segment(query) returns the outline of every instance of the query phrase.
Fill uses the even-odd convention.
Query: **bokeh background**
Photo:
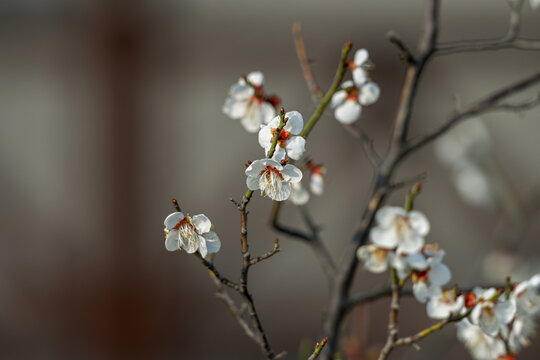
[[[2,237],[0,255],[0,357],[7,359],[262,359],[258,347],[247,338],[215,295],[214,286],[197,259],[182,253],[168,253],[163,246],[163,218],[173,210],[169,199],[177,197],[185,211],[209,215],[223,242],[215,263],[224,274],[236,279],[240,268],[238,213],[227,199],[240,197],[245,191],[244,162],[263,156],[255,135],[244,132],[239,123],[225,117],[220,111],[229,87],[242,75],[254,70],[264,71],[266,90],[280,95],[287,110],[298,110],[307,118],[314,108],[297,60],[290,29],[294,21],[301,21],[306,45],[317,80],[324,90],[332,79],[342,45],[351,39],[356,47],[367,48],[376,67],[372,75],[383,91],[379,103],[366,108],[359,125],[374,138],[377,150],[385,152],[404,71],[395,48],[384,39],[388,30],[397,30],[413,48],[422,29],[423,1],[321,1],[251,1],[157,0],[151,1],[5,0],[0,3],[0,176]],[[519,114],[498,113],[483,117],[491,143],[483,164],[486,174],[498,185],[493,202],[479,206],[460,198],[450,169],[437,160],[431,144],[404,163],[396,174],[399,178],[426,172],[427,180],[416,206],[428,216],[433,227],[428,239],[447,250],[446,262],[454,272],[452,282],[465,286],[503,281],[508,271],[523,279],[539,269],[539,156],[540,108]],[[327,298],[324,275],[309,247],[281,236],[281,253],[251,270],[251,288],[273,349],[287,351],[289,359],[297,359],[302,344],[317,339]],[[327,166],[327,187],[323,197],[313,197],[307,207],[322,228],[322,237],[337,260],[353,234],[369,190],[372,172],[359,143],[327,112],[308,140],[307,155]],[[434,128],[456,107],[456,94],[463,105],[539,70],[540,53],[509,51],[459,54],[434,59],[425,74],[414,113],[412,135]],[[440,39],[453,40],[502,36],[506,30],[508,11],[504,0],[443,1]],[[346,359],[364,359],[385,340],[388,299],[354,311],[344,326]],[[422,350],[400,349],[392,357],[398,359],[469,358],[451,326],[421,344]],[[271,207],[270,200],[255,196],[250,206],[250,241],[254,255],[270,249],[276,236],[266,225]],[[409,334],[431,323],[421,305],[407,298],[401,314],[402,334]],[[540,38],[540,14],[525,6],[522,29],[524,36]],[[372,288],[387,279],[361,271],[354,282],[357,290]],[[282,218],[288,224],[302,227],[298,210],[286,203]],[[522,359],[536,359],[540,340],[535,338],[533,347],[524,351]],[[395,193],[387,203],[401,205],[404,193]]]

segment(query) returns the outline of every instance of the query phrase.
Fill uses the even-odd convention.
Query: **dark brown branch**
[[[256,264],[262,261],[271,257],[280,251],[279,246],[278,239],[276,239],[274,249],[262,255],[257,257],[258,258],[251,259],[249,265],[251,266]]]
[[[239,285],[220,274],[220,273],[215,267],[212,263],[203,258],[199,253],[196,253],[196,256],[199,258],[202,263],[208,270],[212,277],[216,279],[222,283],[223,284],[235,290],[235,291],[239,291],[240,290],[240,286]]]
[[[390,31],[387,33],[387,37],[388,41],[397,46],[400,51],[400,58],[410,64],[414,65],[416,62],[415,56],[412,52],[403,41],[398,33],[394,31]]]
[[[498,50],[507,48],[511,48],[523,50],[540,50],[540,40],[536,40],[519,38],[520,27],[521,23],[521,12],[524,2],[523,0],[519,0],[512,3],[509,2],[509,6],[511,7],[509,23],[507,33],[502,37],[494,39],[473,40],[465,41],[458,41],[443,43],[439,44],[436,49],[436,55],[443,55],[453,53],[475,51],[483,51]]]
[[[249,337],[257,343],[259,343],[259,338],[243,317],[242,314],[243,311],[237,307],[233,299],[229,295],[223,288],[224,287],[216,285],[218,288],[218,293],[215,295],[220,299],[226,304],[229,309],[231,313],[235,318],[246,334]]]
[[[402,157],[406,156],[439,137],[455,125],[460,121],[489,111],[500,110],[523,110],[537,104],[538,100],[530,101],[525,103],[512,105],[506,104],[498,104],[498,102],[518,92],[526,89],[540,82],[540,72],[523,80],[501,89],[489,96],[474,103],[465,109],[452,115],[444,124],[430,133],[421,137],[415,141],[412,141],[408,146],[403,149]]]
[[[312,97],[313,102],[317,104],[324,95],[323,91],[320,88],[315,80],[311,67],[309,59],[308,59],[301,30],[301,24],[298,22],[294,23],[292,28],[295,44],[297,55],[303,72],[304,78],[309,89]]]

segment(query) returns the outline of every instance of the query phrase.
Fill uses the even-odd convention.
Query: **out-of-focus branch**
[[[521,22],[521,12],[524,4],[524,0],[518,0],[514,1],[508,1],[511,10],[510,15],[508,29],[506,34],[500,38],[492,39],[475,40],[440,43],[436,48],[436,55],[442,55],[452,53],[475,51],[481,51],[496,50],[508,48],[513,48],[523,50],[540,50],[540,40],[525,39],[519,37]]]
[[[310,62],[307,56],[301,29],[301,25],[299,22],[295,22],[292,29],[297,55],[303,72],[304,78],[309,89],[314,103],[318,103],[324,95],[323,91],[319,87],[314,77],[311,67]]]
[[[385,345],[381,351],[378,360],[385,360],[393,349],[395,345],[398,334],[398,315],[400,307],[400,296],[401,288],[399,284],[399,280],[396,269],[392,269],[391,273],[392,279],[392,284],[391,288],[392,292],[392,299],[390,307],[389,319],[388,324],[388,332],[387,339]]]
[[[402,151],[401,157],[404,157],[415,151],[439,137],[460,121],[489,111],[502,110],[507,110],[518,111],[527,109],[538,104],[538,99],[520,104],[499,104],[500,101],[518,92],[526,89],[540,82],[540,72],[523,80],[503,88],[488,96],[472,104],[465,109],[454,114],[444,123],[440,127],[410,143]]]
[[[328,340],[328,337],[326,337],[319,343],[317,342],[314,348],[314,352],[311,355],[307,360],[314,360],[319,357],[319,356],[321,352],[325,346]]]
[[[362,129],[355,124],[351,124],[344,127],[354,136],[358,138],[361,142],[365,153],[371,165],[376,169],[381,163],[381,159],[379,155],[376,151],[373,144],[373,139],[366,134]]]

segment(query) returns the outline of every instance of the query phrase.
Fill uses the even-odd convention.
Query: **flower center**
[[[396,227],[396,231],[399,237],[407,236],[408,235],[411,228],[408,217],[402,216],[397,216],[394,221],[394,223]]]
[[[291,138],[291,134],[290,132],[285,130],[286,129],[282,129],[279,134],[277,142],[278,145],[283,148],[286,147],[286,142]],[[278,128],[272,128],[271,132],[272,134],[272,139],[274,138],[276,131],[277,133]]]
[[[259,179],[259,186],[262,192],[262,194],[271,197],[272,199],[281,198],[283,191],[282,184],[284,180],[283,176],[278,169],[267,165],[265,169],[261,171]]]
[[[346,100],[358,101],[359,93],[359,89],[356,87],[351,87],[346,90],[347,92],[347,98]]]

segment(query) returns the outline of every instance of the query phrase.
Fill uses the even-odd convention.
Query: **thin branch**
[[[347,59],[348,55],[352,48],[352,42],[347,42],[349,43],[345,44],[342,50],[340,61],[338,65],[334,79],[330,88],[325,95],[318,106],[308,122],[300,135],[306,139],[313,127],[321,117],[325,109],[329,103],[334,93],[338,90],[341,83],[346,72],[347,66]]]
[[[203,258],[199,253],[195,253],[195,254],[200,260],[203,265],[207,268],[209,272],[212,277],[217,279],[223,284],[231,288],[236,291],[240,291],[240,287],[239,285],[220,274],[219,272],[212,263]]]
[[[354,136],[360,139],[365,153],[371,165],[376,169],[381,163],[381,159],[379,155],[376,151],[373,144],[373,139],[366,134],[362,129],[355,124],[351,124],[344,127]]]
[[[498,104],[499,101],[526,89],[540,82],[540,72],[525,79],[499,90],[491,95],[484,98],[474,103],[465,109],[456,113],[452,116],[442,125],[430,133],[421,137],[403,149],[402,157],[406,156],[439,137],[460,121],[489,111],[500,110],[523,110],[538,104],[538,100],[530,101],[520,104],[508,105],[510,104]]]
[[[326,337],[319,343],[317,342],[314,348],[314,352],[311,355],[307,360],[314,360],[319,357],[319,356],[321,352],[324,348],[328,340],[328,337]]]
[[[410,64],[416,64],[416,60],[414,55],[403,40],[402,40],[400,35],[397,32],[393,31],[389,31],[387,34],[387,38],[389,42],[397,46],[400,51],[400,58]]]
[[[540,40],[536,40],[519,38],[520,27],[521,23],[521,12],[524,2],[523,0],[518,0],[509,4],[511,9],[507,33],[503,36],[499,38],[478,40],[458,41],[448,42],[439,44],[436,48],[436,55],[443,55],[453,53],[475,51],[483,51],[498,50],[507,48],[511,48],[523,50],[540,50]]]
[[[399,285],[399,279],[397,273],[397,271],[393,268],[391,272],[392,278],[392,299],[390,307],[389,319],[388,324],[388,333],[386,342],[384,346],[379,355],[378,360],[385,360],[393,349],[395,345],[398,334],[398,315],[400,307],[400,295],[401,289]]]
[[[270,251],[256,258],[250,260],[249,266],[251,266],[256,264],[262,261],[271,257],[280,251],[278,239],[276,239],[275,242],[274,248]]]
[[[229,309],[231,313],[235,318],[246,334],[249,337],[257,343],[261,343],[258,336],[249,325],[243,317],[241,309],[238,308],[234,302],[234,301],[229,295],[223,288],[218,286],[218,293],[215,295],[220,299],[226,304]]]
[[[307,56],[301,29],[301,24],[297,21],[293,26],[292,30],[294,38],[297,55],[302,69],[305,80],[312,97],[314,103],[318,103],[324,94],[318,85],[314,77],[311,67],[310,62]]]

